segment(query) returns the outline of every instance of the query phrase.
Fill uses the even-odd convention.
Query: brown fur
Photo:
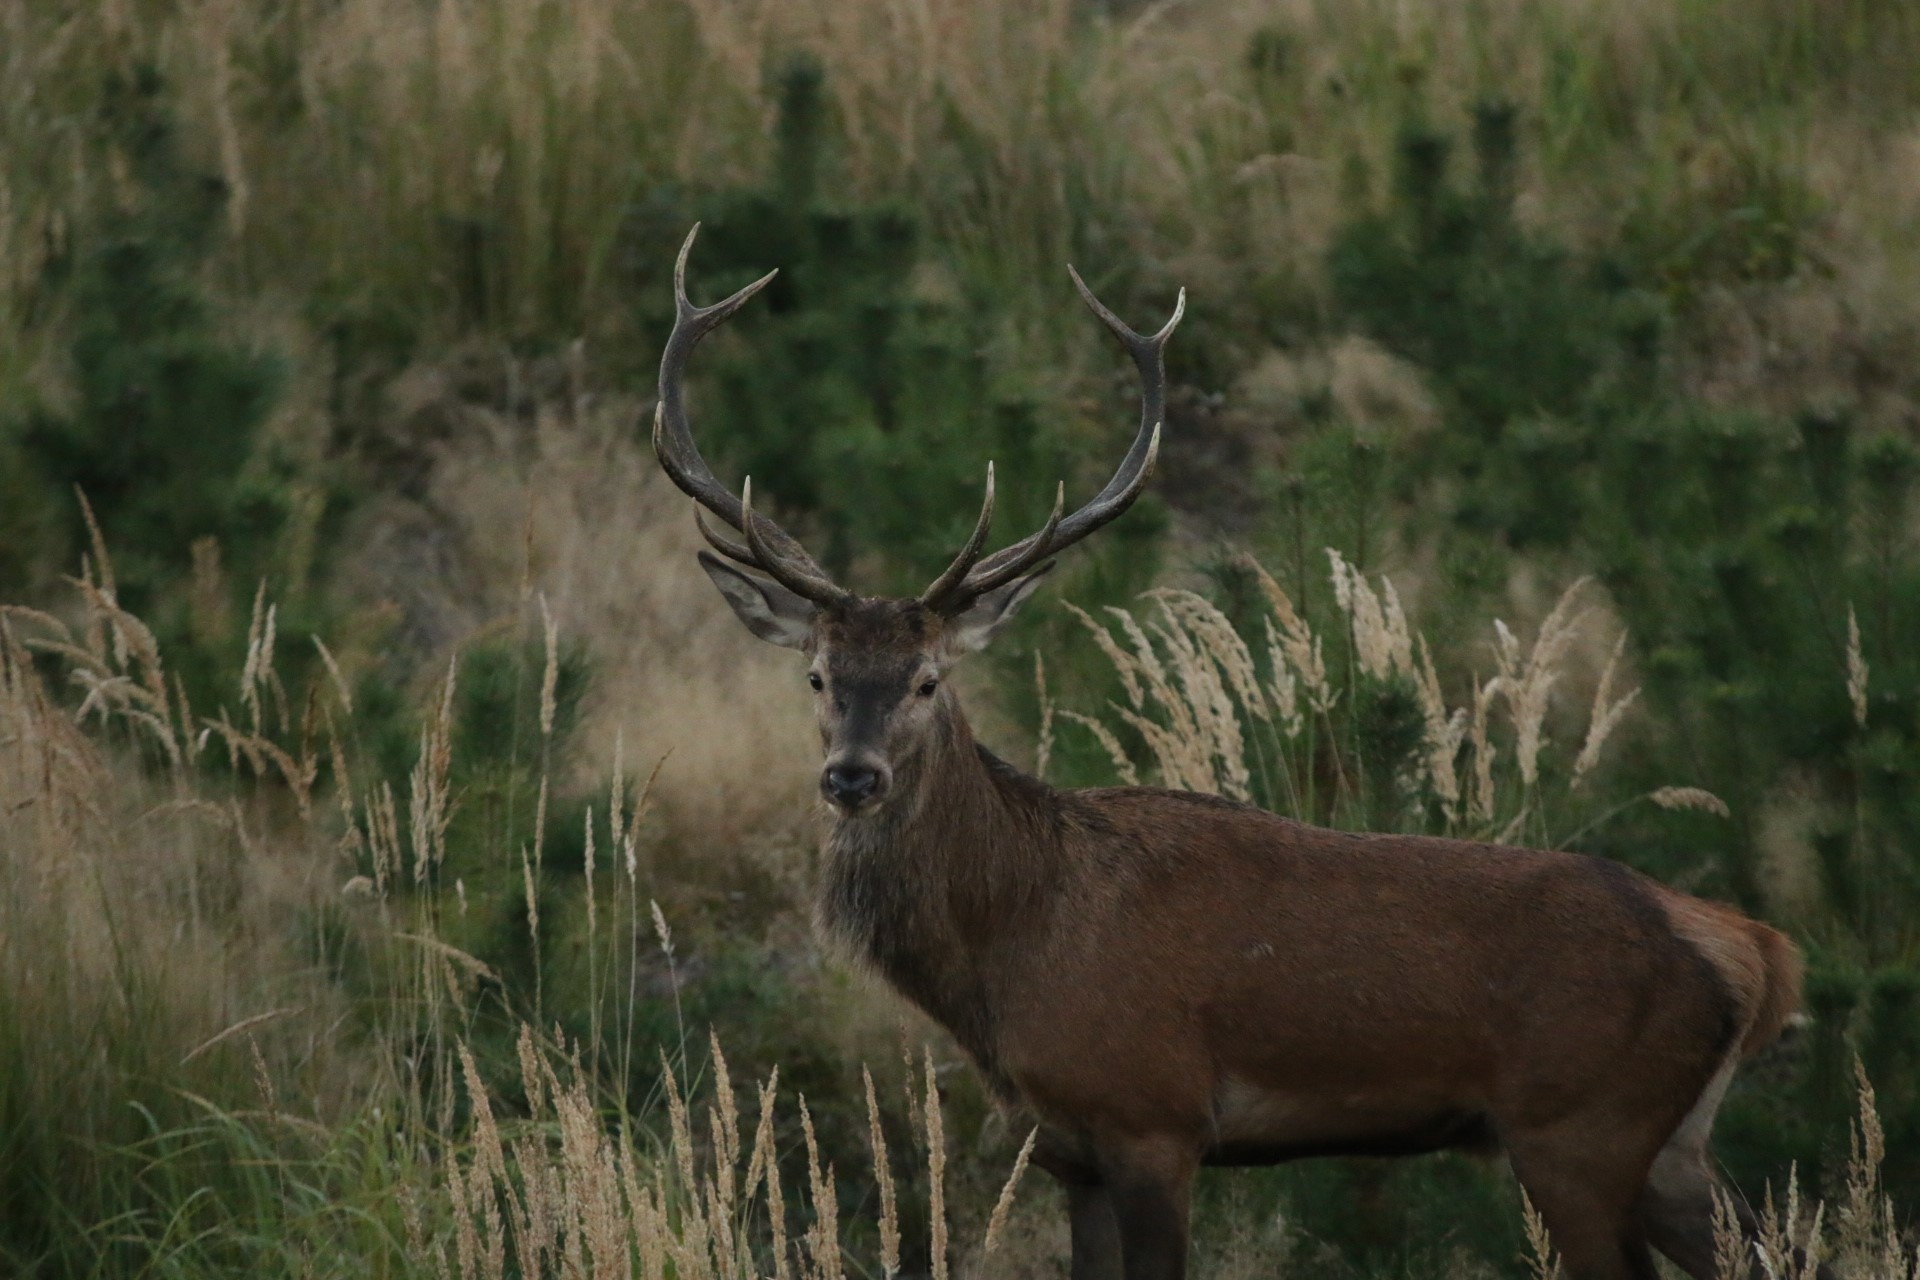
[[[1740,1047],[1743,1057],[1750,1057],[1777,1038],[1786,1023],[1799,1010],[1804,966],[1797,948],[1777,930],[1749,919],[1725,905],[1705,901],[1662,887],[1658,892],[1676,934],[1692,943],[1709,961],[1740,1005],[1742,1032]]]
[[[976,745],[957,702],[943,689],[928,727],[907,743],[889,738],[886,717],[869,708],[864,723],[893,761],[892,792],[875,812],[839,816],[828,835],[822,925],[956,1035],[1004,1097],[1037,1113],[1047,1133],[1040,1161],[1075,1188],[1075,1237],[1087,1242],[1075,1276],[1182,1274],[1186,1185],[1197,1164],[1259,1162],[1338,1152],[1397,1154],[1455,1146],[1506,1149],[1580,1277],[1650,1277],[1643,1230],[1686,1244],[1692,1204],[1642,1206],[1649,1169],[1732,1051],[1749,1052],[1775,1035],[1797,1000],[1797,953],[1779,933],[1600,858],[1440,839],[1330,832],[1208,796],[1138,787],[1059,792],[1005,765]],[[939,636],[888,632],[872,614],[822,623],[821,648],[838,681],[899,699]],[[822,714],[828,741],[841,721],[864,714],[852,704]]]
[[[1786,938],[1730,909],[1671,890],[1612,861],[1573,854],[1422,837],[1337,833],[1210,796],[1137,787],[1060,792],[1007,766],[977,744],[943,675],[961,649],[978,646],[1011,608],[1020,588],[953,619],[906,600],[848,600],[820,608],[800,630],[796,603],[719,579],[751,620],[810,654],[833,813],[819,913],[824,929],[952,1032],[1005,1100],[1035,1112],[1044,1134],[1034,1159],[1068,1185],[1076,1280],[1175,1280],[1184,1275],[1190,1183],[1200,1164],[1264,1163],[1322,1154],[1409,1154],[1455,1147],[1506,1153],[1576,1280],[1654,1280],[1653,1245],[1698,1277],[1712,1251],[1711,1120],[1738,1058],[1773,1038],[1798,1003],[1799,959]],[[849,769],[875,780],[873,790],[849,791]]]

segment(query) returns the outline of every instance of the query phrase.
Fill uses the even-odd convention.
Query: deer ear
[[[810,644],[816,608],[813,603],[773,581],[744,572],[711,552],[701,550],[697,556],[702,567],[741,620],[756,636],[771,643],[793,649],[804,649]]]
[[[1048,561],[1029,573],[982,595],[949,622],[946,634],[947,648],[956,656],[981,650],[1006,625],[1053,567],[1054,562]]]

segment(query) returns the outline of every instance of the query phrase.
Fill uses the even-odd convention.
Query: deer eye
[[[917,691],[918,695],[922,697],[931,697],[937,689],[939,680],[931,678],[920,685]]]
[[[808,677],[808,682],[811,688],[815,691],[819,691],[823,689],[823,682],[820,676],[817,672],[809,672]]]

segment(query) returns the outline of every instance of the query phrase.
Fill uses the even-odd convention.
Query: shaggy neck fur
[[[996,1078],[992,1009],[1005,979],[1005,957],[1018,952],[1007,944],[1045,924],[1041,918],[1066,875],[1059,796],[1050,787],[1002,762],[975,742],[957,702],[947,696],[936,730],[921,753],[895,764],[895,794],[872,816],[838,816],[826,840],[827,868],[820,913],[827,929],[954,1034],[992,1078]]]

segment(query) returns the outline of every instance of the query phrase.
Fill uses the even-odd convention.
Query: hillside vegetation
[[[1808,1027],[1745,1073],[1722,1114],[1721,1162],[1770,1220],[1773,1275],[1817,1237],[1846,1280],[1914,1280],[1920,1120],[1920,470],[1920,6],[1874,0],[1488,0],[1438,7],[1370,0],[115,0],[0,8],[0,1273],[39,1276],[1011,1276],[1064,1274],[1062,1205],[949,1040],[812,937],[814,743],[798,669],[739,629],[691,560],[699,537],[644,439],[679,240],[702,221],[691,288],[709,300],[776,266],[781,277],[694,361],[695,422],[713,458],[865,591],[916,590],[966,536],[992,458],[1005,538],[1039,525],[1059,477],[1082,499],[1112,471],[1134,409],[1123,361],[1072,296],[1067,261],[1126,319],[1154,325],[1189,290],[1153,496],[1076,555],[1048,596],[968,676],[970,709],[994,748],[1066,786],[1134,780],[1219,792],[1330,825],[1520,841],[1602,854],[1782,925],[1809,954]],[[1199,1275],[1545,1276],[1552,1265],[1504,1168],[1449,1157],[1210,1175],[1198,1206]]]

